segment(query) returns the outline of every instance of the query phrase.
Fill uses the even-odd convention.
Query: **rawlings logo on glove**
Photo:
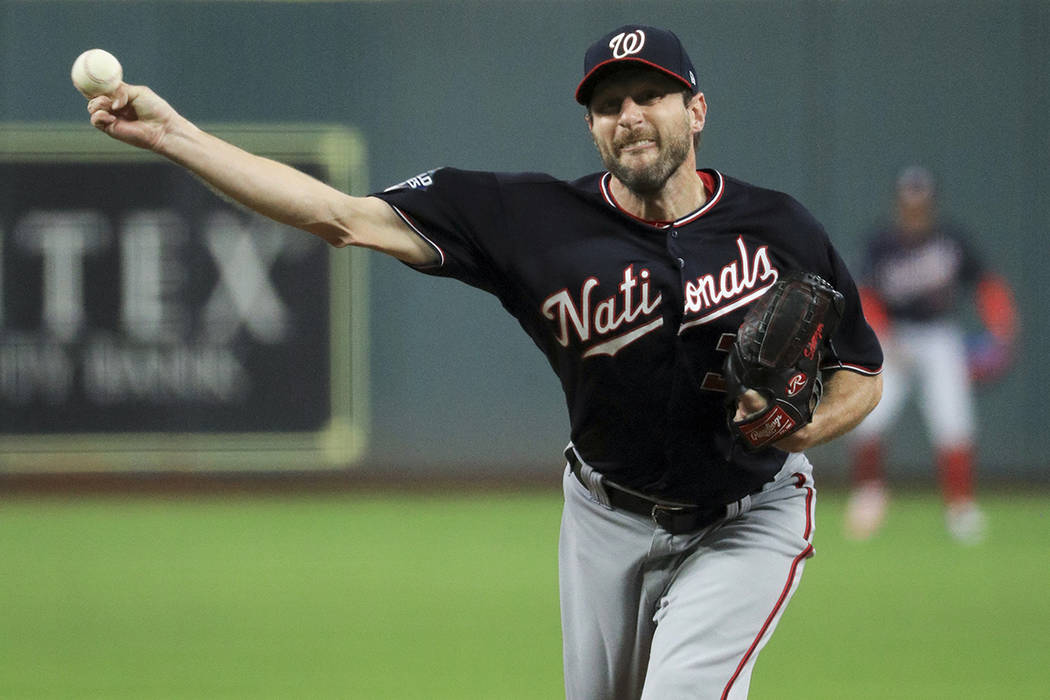
[[[840,321],[844,302],[843,296],[820,277],[809,273],[793,272],[778,281],[751,306],[739,329],[724,366],[727,418],[731,433],[749,450],[757,450],[790,435],[810,422],[822,392],[819,369],[826,340],[832,336]],[[757,392],[763,400],[762,407],[738,419],[739,400],[750,390]]]

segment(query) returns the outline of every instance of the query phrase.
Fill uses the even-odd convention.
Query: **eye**
[[[620,110],[621,100],[609,99],[596,101],[592,106],[592,110],[597,114],[602,115],[608,115],[617,114]]]
[[[664,96],[663,92],[656,90],[646,90],[640,94],[638,100],[639,104],[651,105],[657,102]]]

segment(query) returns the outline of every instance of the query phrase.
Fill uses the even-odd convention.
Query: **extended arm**
[[[92,124],[114,138],[137,147],[151,150],[190,170],[220,192],[265,216],[316,235],[337,247],[352,245],[375,249],[412,264],[424,265],[436,262],[438,254],[406,225],[386,203],[376,198],[349,196],[296,169],[276,161],[251,154],[198,128],[147,87],[122,84],[113,96],[98,96],[87,103]]]

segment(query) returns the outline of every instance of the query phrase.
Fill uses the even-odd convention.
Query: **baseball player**
[[[1005,280],[986,267],[968,243],[969,235],[957,224],[937,216],[934,176],[925,167],[911,166],[900,171],[896,184],[896,211],[893,221],[879,225],[870,235],[863,270],[861,292],[866,314],[886,348],[885,395],[880,405],[854,433],[852,442],[854,491],[846,509],[846,533],[855,539],[867,539],[876,533],[884,521],[889,498],[885,482],[883,435],[894,423],[913,388],[918,392],[921,412],[934,447],[949,535],[964,544],[982,540],[987,523],[974,497],[974,441],[975,421],[971,378],[982,383],[998,378],[1010,365],[1017,331],[1017,315],[1012,292]],[[960,304],[975,291],[976,311],[985,331],[968,344],[958,313]]]
[[[199,130],[146,87],[126,85],[89,103],[92,124],[117,139],[157,151],[259,213],[318,235],[335,246],[358,245],[384,252],[427,274],[454,278],[496,295],[546,357],[563,385],[571,426],[563,483],[565,500],[559,554],[566,693],[572,699],[746,698],[754,664],[793,595],[812,547],[815,487],[804,448],[835,438],[855,426],[877,402],[881,391],[881,348],[863,316],[855,283],[821,227],[801,205],[785,194],[753,186],[712,169],[697,169],[696,150],[708,110],[692,62],[674,33],[649,26],[624,26],[599,39],[586,52],[583,78],[575,92],[605,170],[568,183],[546,175],[434,170],[367,198],[350,197],[281,164],[248,154]],[[753,390],[727,409],[722,367],[747,308],[791,269],[817,274],[843,295],[843,313],[824,360],[824,396],[809,422],[777,443],[754,449],[735,439],[726,413],[748,417],[765,403]]]

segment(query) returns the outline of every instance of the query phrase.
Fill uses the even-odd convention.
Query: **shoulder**
[[[894,223],[889,220],[880,220],[868,228],[864,236],[864,240],[869,250],[875,252],[891,250],[897,248],[900,236]]]
[[[528,190],[561,189],[596,190],[600,173],[572,182],[566,182],[548,174],[536,172],[509,172],[466,170],[452,167],[439,167],[419,174],[385,189],[384,193],[406,190],[462,191],[464,192],[495,189],[514,191]]]
[[[753,184],[733,177],[722,175],[725,193],[719,205],[731,219],[735,230],[750,231],[755,236],[781,250],[790,257],[797,260],[823,254],[831,245],[830,237],[821,223],[800,201],[786,192]]]
[[[597,195],[600,191],[601,183],[604,173],[595,173],[570,181],[560,179],[548,174],[532,172],[522,172],[520,173],[493,173],[498,185],[507,196],[520,198],[543,197],[554,199],[565,198],[573,199],[583,195]]]
[[[777,216],[817,224],[816,219],[808,209],[792,195],[782,191],[753,184],[744,180],[711,170],[705,172],[712,172],[722,179],[724,183],[726,198],[731,203],[758,215]]]
[[[951,240],[965,247],[971,247],[975,238],[973,232],[967,225],[956,219],[948,217],[944,217],[939,222],[939,228],[941,236]]]
[[[384,189],[382,193],[391,193],[408,190],[425,191],[477,187],[490,187],[496,184],[495,173],[464,170],[448,167],[439,167],[425,171]]]
[[[742,194],[760,199],[781,200],[787,199],[794,201],[792,197],[784,192],[755,184],[713,169],[704,169],[700,171],[709,173],[721,179],[725,184],[728,193]]]

